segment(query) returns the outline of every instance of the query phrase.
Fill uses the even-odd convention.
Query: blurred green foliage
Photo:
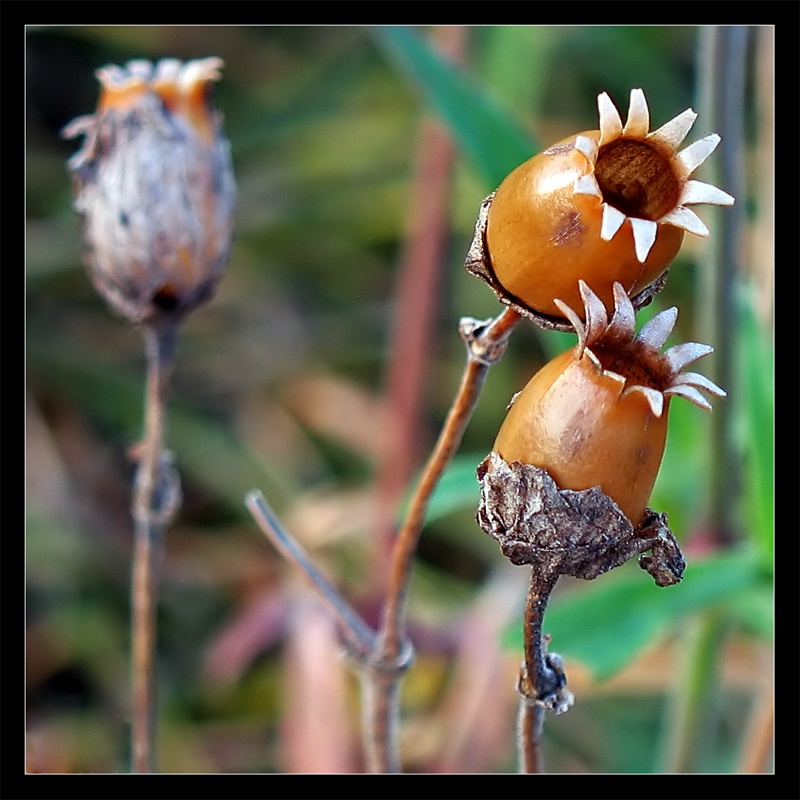
[[[454,392],[464,354],[455,326],[460,316],[490,317],[499,310],[490,290],[462,269],[479,204],[510,168],[548,142],[596,124],[595,95],[607,90],[624,111],[630,87],[644,88],[655,126],[695,103],[696,28],[689,26],[481,26],[470,29],[465,68],[447,66],[436,54],[424,29],[302,26],[39,26],[27,33],[27,562],[29,770],[111,772],[127,770],[128,491],[132,468],[125,454],[141,431],[142,337],[111,315],[89,284],[80,261],[81,241],[64,163],[75,148],[57,135],[70,118],[92,112],[96,98],[95,68],[136,58],[221,56],[227,65],[213,102],[225,115],[240,192],[237,235],[230,266],[215,299],[188,319],[180,341],[168,436],[185,488],[184,512],[167,537],[160,619],[162,769],[179,772],[283,771],[282,718],[287,706],[282,654],[283,622],[257,623],[252,657],[228,665],[235,677],[222,681],[209,666],[225,633],[263,596],[280,596],[293,582],[247,516],[241,501],[256,486],[290,516],[306,506],[323,514],[320,498],[332,498],[345,519],[312,545],[346,591],[357,595],[369,581],[370,523],[355,498],[370,494],[377,461],[366,441],[392,436],[379,423],[397,275],[406,238],[420,120],[433,113],[447,125],[456,144],[447,256],[425,383],[423,441],[431,445]],[[674,402],[667,452],[651,506],[667,511],[690,561],[685,585],[659,590],[635,565],[557,594],[545,624],[556,649],[605,680],[643,652],[675,637],[688,618],[722,607],[735,637],[743,637],[757,666],[771,638],[773,348],[768,327],[755,316],[750,291],[757,274],[740,280],[740,317],[734,332],[741,385],[729,387],[741,460],[738,547],[694,561],[706,532],[703,473],[709,427],[700,409]],[[415,581],[420,619],[448,619],[470,603],[503,559],[474,523],[474,467],[490,447],[508,401],[550,354],[572,344],[570,337],[524,329],[515,333],[505,359],[492,370],[462,448],[433,499]],[[642,772],[658,770],[658,741],[673,676],[664,671],[659,689],[625,695],[624,707],[600,692],[546,726],[548,766],[555,771]],[[674,341],[696,338],[704,241],[687,242],[664,292],[642,318],[672,304],[682,310]],[[741,739],[727,735],[698,771],[733,770]],[[748,226],[762,222],[757,196],[748,185]],[[727,703],[742,705],[741,684],[724,686]],[[745,159],[752,160],[760,142],[750,130]],[[513,752],[490,768],[513,771]],[[705,134],[701,119],[690,140]]]

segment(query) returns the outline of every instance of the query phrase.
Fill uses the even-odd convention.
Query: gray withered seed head
[[[95,286],[115,310],[135,322],[180,316],[209,298],[227,263],[232,242],[236,193],[229,143],[222,133],[220,118],[207,101],[210,83],[220,78],[221,59],[211,58],[185,62],[167,58],[155,64],[143,60],[131,61],[124,68],[111,65],[96,71],[102,90],[96,113],[75,120],[63,130],[64,137],[84,136],[82,147],[69,161],[74,183],[74,208],[82,215],[88,269]]]

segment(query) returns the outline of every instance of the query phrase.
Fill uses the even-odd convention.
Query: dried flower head
[[[726,393],[702,374],[682,371],[684,367],[714,350],[708,345],[690,342],[660,352],[677,319],[677,309],[671,308],[656,315],[635,335],[635,312],[623,285],[614,283],[615,310],[610,320],[601,299],[582,280],[579,285],[584,311],[583,319],[567,304],[557,299],[556,305],[575,327],[579,343],[544,366],[514,399],[492,449],[507,462],[520,462],[546,469],[561,489],[582,490],[598,487],[614,501],[636,527],[642,520],[662,459],[666,438],[669,399],[678,394],[705,409],[712,408],[699,389],[721,397]]]
[[[227,262],[231,246],[236,193],[229,144],[221,131],[221,119],[208,102],[210,83],[219,79],[222,62],[218,57],[186,62],[164,58],[155,65],[143,60],[130,61],[125,68],[110,65],[97,70],[101,92],[96,113],[73,120],[63,131],[64,137],[86,136],[82,147],[69,161],[74,183],[74,207],[83,217],[89,272],[96,287],[115,310],[136,322],[181,315],[209,297]]]
[[[619,281],[631,298],[643,293],[661,277],[680,249],[685,231],[707,237],[709,230],[689,206],[704,203],[730,206],[735,200],[719,188],[689,178],[717,147],[720,137],[714,133],[679,151],[679,147],[698,116],[690,108],[651,133],[648,104],[641,89],[631,91],[629,113],[625,125],[607,93],[598,96],[599,130],[573,135],[552,146],[514,170],[491,197],[486,214],[484,276],[504,302],[541,316],[561,318],[556,297],[581,313],[578,280],[584,280],[607,306],[613,301],[612,285]]]

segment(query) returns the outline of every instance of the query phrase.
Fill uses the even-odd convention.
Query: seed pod
[[[705,237],[710,231],[688,206],[700,203],[731,205],[735,200],[721,189],[689,178],[718,145],[720,138],[714,133],[678,152],[678,148],[697,117],[690,108],[651,133],[648,105],[641,89],[633,89],[626,125],[606,93],[598,96],[599,130],[582,132],[558,142],[511,172],[487,203],[486,226],[480,246],[485,246],[484,269],[466,267],[488,281],[503,301],[538,315],[564,320],[555,298],[559,298],[582,316],[578,280],[586,282],[607,307],[613,302],[612,285],[618,281],[631,298],[646,291],[662,276],[680,249],[685,231]]]
[[[707,344],[687,343],[659,352],[674,327],[678,309],[671,308],[655,316],[634,337],[634,309],[622,284],[614,283],[615,311],[609,323],[605,305],[582,280],[579,286],[585,322],[566,304],[556,299],[557,308],[572,322],[578,335],[578,344],[543,367],[514,399],[492,449],[506,462],[528,464],[546,470],[560,489],[587,490],[597,486],[614,501],[635,528],[643,521],[664,451],[670,396],[681,395],[706,410],[712,407],[697,389],[722,397],[725,392],[701,374],[680,372],[686,365],[713,351]]]
[[[220,78],[221,59],[211,58],[183,63],[170,58],[159,62],[131,61],[126,68],[106,66],[96,72],[102,88],[96,114],[75,119],[63,131],[64,137],[86,136],[82,147],[67,163],[73,175],[74,207],[82,215],[88,270],[97,289],[117,312],[136,322],[179,316],[209,298],[225,266],[231,247],[236,193],[228,140],[221,133],[221,119],[208,103],[209,84]]]

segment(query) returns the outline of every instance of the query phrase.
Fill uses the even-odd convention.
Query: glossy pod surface
[[[642,519],[658,473],[666,442],[667,420],[666,408],[660,416],[655,416],[646,398],[640,393],[623,394],[626,383],[606,375],[586,351],[577,359],[573,350],[555,358],[534,376],[514,401],[498,434],[493,448],[505,461],[527,463],[546,469],[562,489],[582,490],[598,486],[613,499],[634,525]]]
[[[491,275],[513,303],[550,317],[563,318],[556,301],[565,302],[580,316],[583,312],[577,281],[583,280],[608,307],[613,303],[613,285],[618,282],[631,297],[640,294],[660,278],[678,253],[686,232],[708,237],[708,228],[688,206],[701,203],[731,205],[735,200],[717,187],[689,178],[719,144],[719,136],[712,134],[679,151],[679,147],[697,116],[690,108],[651,133],[649,110],[641,89],[632,90],[627,121],[624,126],[617,110],[606,93],[598,97],[599,129],[575,134],[553,145],[512,171],[495,192],[487,213],[485,241]]]
[[[635,315],[631,302],[621,283],[613,284],[614,311],[610,321],[604,303],[582,280],[578,286],[583,308],[583,320],[566,304],[557,299],[556,308],[571,321],[578,335],[578,345],[547,363],[514,398],[492,448],[507,464],[517,462],[545,469],[561,489],[580,491],[598,487],[616,503],[636,528],[643,520],[665,448],[670,397],[680,395],[706,410],[712,408],[698,388],[723,397],[725,392],[699,373],[682,373],[683,367],[713,351],[709,346],[690,342],[660,352],[675,323],[678,311],[672,307],[655,316],[634,337]]]
[[[543,314],[561,316],[553,300],[557,298],[579,309],[578,279],[583,279],[608,306],[612,303],[612,284],[618,280],[631,296],[644,289],[665,271],[681,247],[685,231],[671,226],[661,226],[644,264],[637,259],[630,220],[626,221],[615,237],[609,241],[602,240],[603,201],[599,196],[574,194],[574,184],[590,172],[591,166],[584,155],[574,147],[573,135],[529,160],[510,173],[497,190],[488,215],[486,236],[493,272],[504,288],[526,305]],[[595,141],[599,138],[599,130],[580,134]]]

